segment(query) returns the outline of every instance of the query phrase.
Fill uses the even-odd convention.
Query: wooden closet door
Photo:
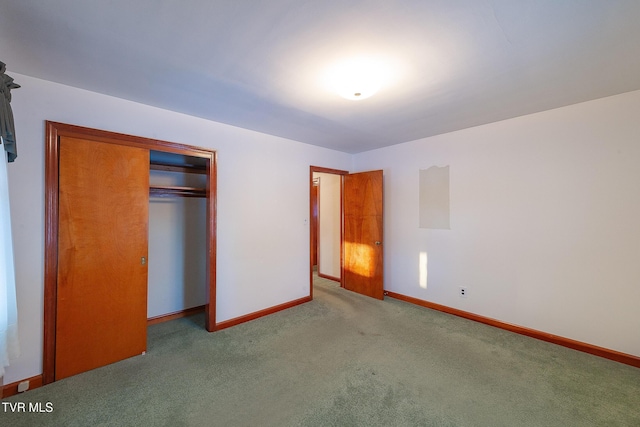
[[[143,353],[146,349],[148,213],[149,177],[149,150],[134,147],[61,136],[59,168],[59,231],[55,355],[55,380],[60,379]]]

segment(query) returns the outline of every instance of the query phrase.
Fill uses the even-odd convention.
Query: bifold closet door
[[[143,353],[146,349],[148,212],[149,188],[149,150],[141,148],[61,136],[59,149],[59,223],[55,353],[55,379],[57,380]]]

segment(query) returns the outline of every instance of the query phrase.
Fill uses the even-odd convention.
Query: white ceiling
[[[589,100],[640,89],[640,0],[145,0],[0,0],[0,60],[7,64],[8,73],[15,72],[324,147],[354,153]],[[383,58],[400,70],[396,80],[369,99],[354,102],[337,97],[317,82],[322,70],[339,60],[362,55]]]

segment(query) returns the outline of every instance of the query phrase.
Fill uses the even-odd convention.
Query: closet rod
[[[206,197],[206,189],[201,188],[189,187],[167,186],[150,186],[149,191],[150,196],[163,197]]]

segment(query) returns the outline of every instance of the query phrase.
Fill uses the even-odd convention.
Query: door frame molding
[[[43,377],[43,385],[55,381],[55,361],[58,257],[59,185],[59,145],[60,137],[71,137],[89,139],[105,143],[129,146],[170,153],[202,158],[206,161],[206,207],[206,239],[208,259],[206,277],[205,329],[210,332],[216,331],[216,263],[217,153],[214,151],[188,145],[94,129],[61,123],[45,121],[45,216],[44,231],[45,235],[44,270],[44,308]]]
[[[331,174],[343,176],[349,174],[349,171],[328,168],[315,166],[310,166],[309,187],[309,205],[310,219],[313,215],[313,202],[311,198],[313,183],[313,176],[314,172]],[[313,269],[312,248],[311,246],[313,243],[311,235],[311,227],[309,232],[310,238],[309,267],[310,289],[310,296],[313,300]],[[343,235],[342,224],[340,230],[340,272],[341,270],[340,284],[342,287],[343,273],[342,275],[343,259]],[[342,179],[341,177],[340,204],[340,217],[342,223],[343,217],[343,207],[342,184]],[[320,264],[318,258],[318,274]],[[318,242],[320,237],[318,233]]]

